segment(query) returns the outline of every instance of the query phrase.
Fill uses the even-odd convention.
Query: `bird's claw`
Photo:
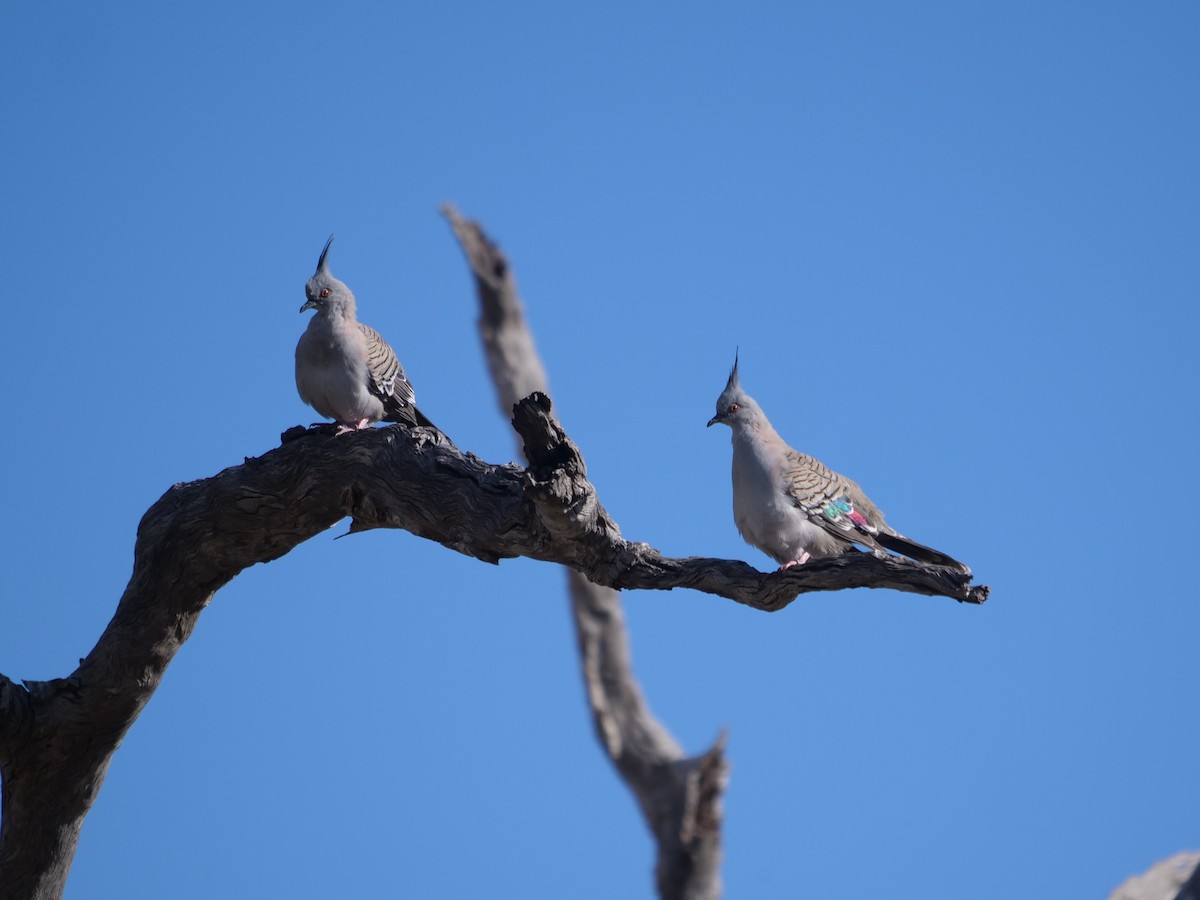
[[[335,436],[354,432],[368,428],[370,424],[370,419],[366,418],[362,418],[357,423],[350,425],[339,423],[336,431]]]
[[[784,571],[794,566],[806,564],[811,558],[811,554],[807,551],[803,551],[800,556],[781,565],[778,571]]]

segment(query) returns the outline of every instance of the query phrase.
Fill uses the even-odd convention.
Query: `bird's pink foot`
[[[798,565],[802,565],[810,560],[811,556],[809,552],[803,551],[797,558],[789,561],[780,566],[779,571],[783,571]]]
[[[353,425],[348,425],[339,423],[335,436],[354,432],[369,427],[370,421],[368,418],[363,418]]]

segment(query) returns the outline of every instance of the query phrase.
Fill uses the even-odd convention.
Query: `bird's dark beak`
[[[310,309],[318,309],[317,303],[313,300],[309,299],[302,306],[299,311],[301,313]]]
[[[712,417],[707,423],[706,427],[711,427],[712,425],[722,421],[723,419],[722,414],[717,414]]]

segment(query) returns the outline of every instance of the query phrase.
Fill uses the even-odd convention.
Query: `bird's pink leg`
[[[785,563],[780,567],[779,571],[783,571],[797,565],[802,565],[810,560],[812,555],[807,551],[802,551],[798,557]]]

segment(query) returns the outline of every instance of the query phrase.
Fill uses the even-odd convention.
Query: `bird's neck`
[[[741,422],[733,430],[733,439],[736,444],[740,440],[750,440],[753,435],[757,440],[768,439],[779,439],[779,435],[765,415],[760,414],[751,419]]]
[[[326,318],[332,328],[345,328],[357,326],[356,311],[354,305],[349,303],[339,303],[329,307],[326,311]]]
[[[752,420],[740,423],[738,427],[733,429],[732,440],[734,455],[760,457],[771,447],[783,443],[782,439],[765,416],[759,416]]]

